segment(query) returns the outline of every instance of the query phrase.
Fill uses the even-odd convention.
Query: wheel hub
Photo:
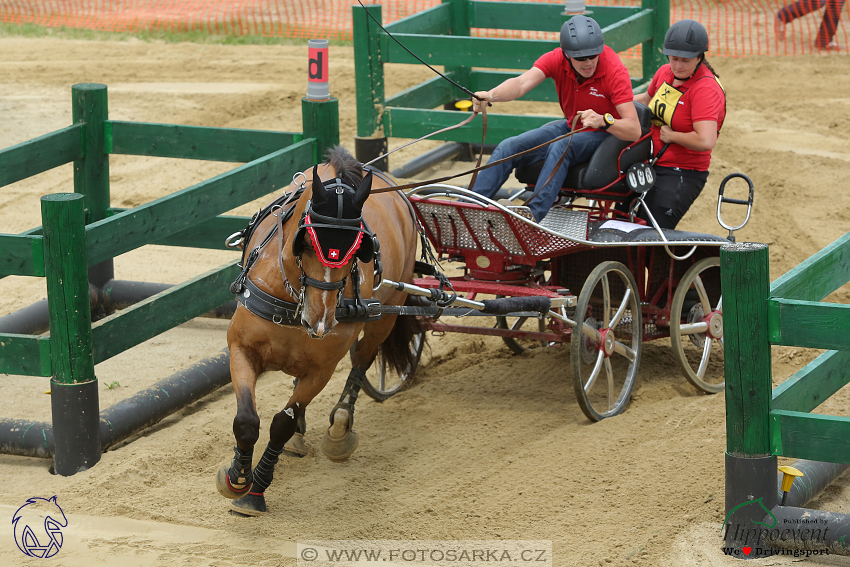
[[[600,331],[601,338],[601,342],[600,349],[604,354],[606,358],[610,357],[614,353],[614,349],[616,342],[615,334],[612,329],[608,328]]]
[[[708,325],[707,335],[713,339],[719,339],[723,337],[723,318],[721,312],[714,311],[704,320]]]

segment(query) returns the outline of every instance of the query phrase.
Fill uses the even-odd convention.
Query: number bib
[[[666,125],[672,127],[673,117],[679,107],[680,99],[684,96],[685,92],[680,91],[665,81],[661,84],[649,103],[649,107],[652,113],[652,123],[657,126]],[[722,85],[716,77],[701,77],[699,80],[703,78],[713,78],[724,92]],[[720,128],[718,124],[718,133]]]
[[[678,103],[684,93],[670,85],[665,81],[660,86],[650,101],[649,106],[653,115],[652,121],[656,126],[667,125],[672,127],[673,117],[678,107]]]

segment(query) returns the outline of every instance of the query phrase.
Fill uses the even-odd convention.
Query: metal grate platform
[[[588,211],[581,211],[571,210],[564,208],[553,207],[540,224],[540,225],[549,230],[556,232],[564,237],[583,240],[587,238],[588,218]]]

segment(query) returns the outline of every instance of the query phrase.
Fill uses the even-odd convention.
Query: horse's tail
[[[381,345],[381,354],[384,361],[398,374],[408,373],[410,378],[414,376],[426,338],[424,322],[417,316],[397,316],[395,324],[389,336]],[[414,349],[412,345],[414,337],[421,334],[423,344]],[[405,305],[416,305],[416,297],[408,295]]]

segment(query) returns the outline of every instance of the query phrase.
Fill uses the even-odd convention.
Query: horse
[[[398,372],[416,367],[409,343],[424,330],[416,318],[393,315],[337,321],[337,306],[346,305],[362,315],[370,301],[378,300],[384,305],[399,306],[406,303],[406,293],[377,285],[382,276],[395,281],[412,281],[419,232],[410,205],[400,190],[370,194],[371,189],[394,185],[377,170],[367,170],[340,145],[327,151],[326,161],[296,175],[303,191],[292,206],[267,206],[273,213],[258,221],[244,243],[242,273],[232,287],[240,300],[227,332],[231,377],[238,408],[232,425],[236,442],[233,461],[218,471],[215,484],[222,495],[232,500],[230,509],[247,516],[263,515],[267,510],[264,492],[272,482],[275,465],[282,452],[304,456],[305,408],[327,384],[340,360],[354,346],[351,371],[322,441],[320,450],[333,461],[346,460],[359,443],[353,428],[354,405],[366,372],[380,351],[387,364]],[[283,409],[271,419],[269,443],[256,467],[252,469],[253,449],[259,438],[260,420],[256,409],[255,384],[261,372],[277,370],[295,377],[295,389]],[[380,241],[370,227],[379,228]]]

